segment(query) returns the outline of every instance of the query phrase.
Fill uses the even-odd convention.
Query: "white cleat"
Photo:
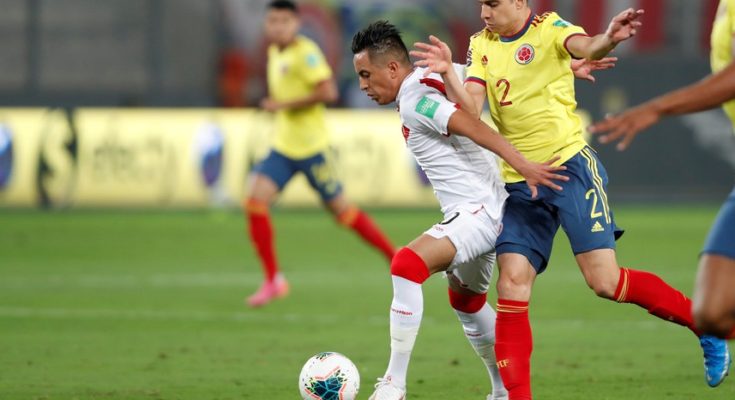
[[[508,394],[507,392],[503,392],[501,393],[494,393],[490,395],[487,396],[487,400],[508,400],[509,398]]]
[[[378,378],[378,381],[375,385],[375,390],[368,400],[406,400],[406,390],[402,389],[397,386],[388,378]]]

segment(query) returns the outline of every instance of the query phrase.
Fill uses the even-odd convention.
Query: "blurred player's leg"
[[[334,214],[341,225],[348,227],[358,234],[364,240],[382,253],[389,262],[395,254],[395,248],[374,222],[365,212],[354,206],[347,204],[343,196],[340,195],[326,204],[329,210]]]
[[[454,257],[456,250],[448,238],[436,239],[427,235],[423,235],[397,252],[391,263],[391,270],[394,294],[390,310],[390,322],[391,352],[389,364],[384,377],[379,379],[374,393],[370,396],[370,400],[400,400],[405,398],[407,372],[411,355],[419,329],[423,312],[423,305],[422,284],[432,273],[446,269]]]
[[[735,325],[735,275],[735,259],[718,255],[704,254],[700,260],[693,302],[693,313],[695,324],[702,332],[723,338],[731,338]]]
[[[256,293],[249,297],[247,301],[249,306],[256,307],[264,305],[276,298],[285,296],[288,292],[288,284],[279,272],[274,245],[274,236],[269,211],[269,205],[278,193],[278,186],[268,177],[256,174],[253,179],[251,194],[245,206],[249,224],[249,233],[264,271],[264,282]]]
[[[321,153],[313,157],[299,162],[298,167],[306,176],[310,184],[320,195],[325,206],[335,217],[340,224],[353,230],[368,243],[380,251],[390,262],[395,252],[394,247],[368,215],[356,207],[349,204],[342,194],[342,187],[334,172],[331,164],[326,154]]]
[[[530,362],[533,346],[532,334],[528,312],[528,308],[531,291],[536,275],[535,269],[524,255],[517,253],[505,253],[499,255],[499,276],[497,284],[498,296],[496,327],[496,336],[495,353],[499,370],[510,400],[532,400],[530,377]]]
[[[460,278],[462,272],[448,272],[449,287],[448,292],[450,303],[461,323],[466,337],[487,368],[491,381],[493,392],[487,399],[492,400],[504,400],[508,398],[508,394],[504,387],[497,367],[494,347],[495,343],[495,328],[496,312],[486,303],[487,293],[487,286],[492,275],[492,265],[494,258],[494,253],[489,260],[481,260],[480,263],[475,262],[468,266],[479,271],[484,267],[488,267],[487,279],[483,279],[485,288],[481,294],[466,288],[471,283],[465,283],[465,277]],[[471,275],[475,271],[469,271]],[[489,263],[490,265],[480,265]]]
[[[260,163],[254,169],[249,190],[249,196],[244,205],[249,224],[249,233],[264,272],[264,281],[258,291],[247,299],[248,305],[252,307],[262,306],[277,298],[287,296],[289,289],[288,284],[279,271],[274,244],[274,236],[269,211],[269,207],[280,191],[292,177],[295,172],[292,161],[279,153],[273,151]]]

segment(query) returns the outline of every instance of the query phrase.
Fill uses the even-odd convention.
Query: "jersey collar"
[[[518,32],[510,36],[504,36],[500,35],[500,42],[513,42],[521,37],[527,32],[530,27],[534,17],[534,13],[530,12],[527,20],[522,29]]]

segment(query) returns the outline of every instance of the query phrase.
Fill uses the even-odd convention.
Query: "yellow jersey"
[[[268,47],[268,58],[267,75],[269,96],[276,101],[290,101],[306,97],[313,92],[317,84],[332,77],[332,72],[318,46],[311,40],[303,36],[297,36],[294,42],[285,48],[280,50],[275,44]],[[308,158],[328,148],[329,136],[324,114],[325,108],[324,104],[318,104],[305,108],[276,111],[274,149],[288,157],[298,159]]]
[[[544,162],[557,155],[562,158],[557,164],[565,162],[587,146],[583,133],[583,125],[580,117],[575,114],[576,104],[573,72],[570,67],[571,56],[566,47],[566,40],[575,35],[586,35],[583,28],[573,25],[551,12],[539,16],[532,13],[521,31],[511,37],[506,37],[484,30],[472,36],[468,52],[466,81],[474,81],[485,85],[492,118],[502,135],[508,140],[528,159],[537,162]],[[506,163],[502,161],[502,176],[507,183],[523,181],[523,177]]]
[[[711,37],[711,48],[710,59],[712,71],[715,73],[721,71],[733,61],[733,42],[732,38],[735,33],[735,0],[720,0],[716,18],[714,22]],[[723,104],[723,109],[731,121],[735,126],[735,100],[731,100]]]

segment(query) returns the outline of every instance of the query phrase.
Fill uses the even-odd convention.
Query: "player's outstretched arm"
[[[625,150],[635,137],[639,133],[657,122],[664,116],[691,113],[714,108],[729,100],[735,99],[735,63],[731,63],[727,68],[698,82],[660,96],[618,115],[609,117],[602,121],[594,124],[587,129],[591,132],[600,135],[599,141],[606,144],[620,139],[617,150]]]
[[[437,73],[441,75],[447,91],[447,99],[458,104],[465,110],[479,118],[484,104],[484,98],[485,94],[484,89],[481,94],[483,100],[479,100],[479,108],[477,104],[478,100],[472,94],[465,90],[463,83],[455,71],[453,66],[451,50],[446,43],[432,34],[429,38],[430,43],[417,42],[413,45],[419,50],[411,50],[409,54],[419,59],[413,64],[418,67],[426,67],[425,77],[432,73]]]
[[[643,9],[636,10],[630,7],[613,18],[606,32],[592,37],[582,36],[583,35],[571,36],[568,40],[566,46],[570,53],[577,58],[583,58],[591,60],[598,60],[603,58],[621,42],[626,40],[636,35],[637,31],[642,25],[639,19],[644,13]]]
[[[260,104],[261,108],[269,112],[273,112],[285,109],[299,109],[308,107],[322,103],[333,103],[337,101],[338,95],[337,85],[333,79],[329,79],[318,83],[310,94],[305,97],[285,102],[279,102],[269,97],[262,100]]]
[[[503,137],[497,132],[481,121],[461,109],[454,112],[448,122],[448,129],[451,133],[461,135],[469,138],[479,145],[493,152],[502,158],[524,177],[534,199],[538,194],[538,185],[543,185],[556,190],[562,190],[561,186],[557,185],[554,181],[569,181],[568,177],[555,173],[567,169],[563,166],[552,166],[554,162],[558,161],[558,156],[544,163],[535,163],[528,160]]]

